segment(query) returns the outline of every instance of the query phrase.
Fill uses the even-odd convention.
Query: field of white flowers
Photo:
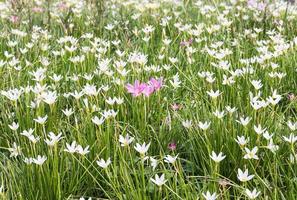
[[[7,0],[0,3],[0,200],[114,199],[129,200],[199,200],[232,199],[297,200],[297,5],[292,1],[270,0]]]

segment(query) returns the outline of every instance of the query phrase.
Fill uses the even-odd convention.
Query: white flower
[[[92,198],[90,197],[87,199],[83,198],[85,197],[80,197],[79,200],[92,200]]]
[[[281,99],[281,95],[277,94],[277,92],[278,91],[274,90],[272,96],[269,96],[267,100],[270,104],[274,105],[278,104],[278,103]]]
[[[56,92],[54,91],[55,92],[49,91],[42,93],[42,98],[44,102],[50,105],[54,104],[56,102],[57,96]]]
[[[45,123],[48,117],[46,114],[44,117],[40,117],[40,116],[36,118],[38,119],[34,119],[34,121],[42,125]]]
[[[217,155],[213,150],[211,156],[210,154],[211,159],[217,163],[221,162],[226,156],[222,154],[224,153],[221,152]]]
[[[182,122],[182,125],[186,128],[191,128],[192,126],[192,121],[190,120],[186,120]]]
[[[216,200],[217,199],[217,195],[215,191],[212,195],[208,190],[206,193],[202,193],[202,194],[205,199],[206,200]]]
[[[14,141],[13,146],[13,147],[7,149],[10,151],[10,157],[16,157],[21,154],[21,150],[20,146],[18,146]]]
[[[275,153],[279,148],[279,146],[275,144],[274,144],[272,139],[270,139],[268,145],[266,146],[271,152]]]
[[[127,146],[134,141],[134,137],[130,137],[128,133],[125,137],[121,135],[119,135],[119,141],[123,147]]]
[[[175,89],[180,87],[181,81],[179,80],[179,76],[177,73],[173,78],[173,80],[169,80],[169,81],[173,87]]]
[[[97,96],[100,91],[100,89],[97,90],[95,85],[86,84],[83,89],[84,94],[88,95],[89,96]]]
[[[19,128],[19,124],[14,122],[10,125],[8,125],[11,130],[15,131]]]
[[[34,160],[33,158],[29,158],[25,157],[24,160],[25,163],[27,164],[31,164],[35,161]]]
[[[178,156],[179,155],[174,156],[168,155],[166,155],[164,159],[164,162],[173,164],[173,162],[174,164],[176,160]]]
[[[199,121],[198,124],[199,128],[201,128],[203,130],[207,130],[209,127],[211,123],[212,122],[204,122],[204,123]]]
[[[46,156],[42,156],[38,155],[36,159],[34,157],[33,162],[38,165],[42,165],[47,159],[47,157]]]
[[[76,141],[73,141],[70,146],[67,142],[66,145],[66,149],[64,149],[65,152],[74,153],[75,153],[77,148]]]
[[[258,150],[258,147],[257,146],[255,147],[251,150],[247,148],[245,148],[246,154],[244,155],[244,159],[259,159],[257,155],[256,154]]]
[[[71,116],[74,112],[71,107],[70,109],[66,109],[61,111],[68,117]]]
[[[272,138],[274,134],[274,133],[269,134],[268,130],[267,132],[266,130],[263,134],[263,137],[267,140],[273,139]]]
[[[165,179],[165,175],[163,174],[159,177],[156,173],[155,178],[156,179],[151,178],[150,180],[158,186],[159,186],[159,187],[163,185],[168,181]]]
[[[215,110],[213,113],[216,117],[220,119],[224,117],[225,113],[225,111],[221,111],[221,113],[219,110]]]
[[[227,112],[232,113],[233,113],[238,109],[235,107],[226,106],[225,109],[226,107]]]
[[[19,133],[24,136],[29,137],[33,134],[34,130],[35,129],[30,128],[27,132],[27,130],[24,130],[23,132]]]
[[[252,80],[251,82],[255,89],[257,90],[261,89],[263,85],[262,86],[261,80]]]
[[[137,152],[138,152],[143,156],[148,150],[150,146],[150,144],[149,142],[146,146],[146,143],[143,143],[141,146],[138,142],[135,147],[134,147]]]
[[[102,125],[105,119],[103,118],[105,117],[101,117],[100,119],[96,116],[92,118],[92,122],[98,126]]]
[[[105,168],[104,169],[108,167],[111,163],[111,159],[109,158],[108,157],[107,161],[106,161],[102,159],[101,159],[98,161],[95,162],[99,165],[97,166],[100,166],[101,168]]]
[[[248,170],[247,168],[244,172],[240,169],[238,169],[238,171],[237,178],[242,182],[246,182],[250,180],[255,176],[253,175],[248,175]]]
[[[219,90],[214,91],[212,90],[210,91],[205,92],[210,96],[210,97],[214,99],[218,97],[219,95],[220,97],[220,93],[221,94]]]
[[[266,128],[262,128],[260,123],[258,126],[254,125],[254,129],[257,134],[260,135],[266,131]]]
[[[246,140],[245,136],[237,136],[237,139],[234,140],[241,146],[244,146],[248,143],[249,139],[248,137]]]
[[[81,145],[77,145],[76,150],[77,153],[81,155],[85,155],[89,153],[90,151],[89,150],[89,146],[86,146],[84,149]]]
[[[7,91],[1,91],[1,94],[6,97],[10,100],[13,101],[17,101],[23,93],[23,90],[20,90],[16,88],[15,89],[11,89]]]
[[[261,192],[256,190],[255,188],[253,191],[251,191],[248,189],[246,189],[245,192],[249,199],[254,199],[258,197]]]
[[[241,117],[240,116],[240,120],[236,120],[236,121],[244,126],[247,126],[251,119],[250,117],[245,117],[247,118]]]
[[[288,121],[287,124],[291,131],[293,131],[297,130],[297,122],[294,123],[290,121]]]
[[[283,136],[283,139],[287,142],[291,143],[292,144],[296,142],[297,140],[297,136],[295,136],[295,135],[291,133],[289,137]]]
[[[49,132],[48,135],[49,139],[45,139],[44,141],[48,144],[46,145],[53,146],[59,141],[63,138],[61,137],[62,133],[58,133],[60,134],[56,135],[52,132]]]
[[[155,169],[156,168],[158,164],[158,160],[157,160],[152,157],[150,157],[150,164],[154,171]]]
[[[25,130],[21,133],[20,134],[27,137],[30,141],[34,143],[34,144],[39,141],[40,137],[36,137],[33,135],[34,129],[29,128],[31,129],[27,130],[29,131]]]

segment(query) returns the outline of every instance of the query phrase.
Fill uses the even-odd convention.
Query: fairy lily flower
[[[47,159],[47,157],[46,156],[42,156],[38,155],[37,158],[33,158],[33,162],[38,165],[42,165]]]
[[[192,126],[192,121],[190,120],[186,120],[182,122],[182,125],[186,128],[191,128]]]
[[[211,159],[217,163],[221,162],[226,156],[222,154],[224,153],[221,152],[217,155],[213,150],[211,156],[210,154]]]
[[[155,91],[154,86],[150,85],[145,84],[147,85],[146,86],[143,90],[142,93],[146,96],[148,97],[149,96]]]
[[[105,120],[104,117],[101,117],[100,119],[96,116],[92,118],[92,122],[98,126],[102,125],[103,124]]]
[[[220,119],[224,117],[225,115],[225,111],[221,111],[221,112],[218,110],[216,110],[212,113],[219,119]]]
[[[130,146],[128,145],[134,141],[134,137],[130,137],[128,133],[125,137],[121,135],[119,135],[119,141],[121,144],[121,146],[125,147],[126,146]]]
[[[13,145],[14,146],[7,149],[10,151],[10,157],[16,157],[21,154],[21,150],[20,146],[18,146],[14,141]]]
[[[263,134],[263,137],[267,140],[273,139],[272,138],[274,134],[275,133],[270,133],[267,131],[266,130]]]
[[[102,168],[106,169],[111,163],[111,159],[109,157],[106,161],[102,159],[101,159],[95,162],[99,165],[97,166],[100,166]]]
[[[150,180],[155,184],[160,187],[166,183],[168,181],[165,179],[165,175],[163,174],[159,177],[156,173],[155,178],[156,179],[151,178]]]
[[[220,152],[218,155],[213,151],[212,150],[210,157],[211,159],[217,163],[218,163],[225,159],[226,156],[222,154],[224,153]]]
[[[149,157],[150,161],[150,165],[153,169],[154,171],[155,169],[156,168],[158,164],[158,160],[153,158],[154,157]]]
[[[232,113],[233,113],[238,109],[235,107],[226,106],[225,109],[226,107],[227,112]]]
[[[34,161],[34,159],[33,158],[29,158],[25,157],[23,161],[27,164],[29,165],[33,163]]]
[[[238,169],[238,171],[237,178],[242,182],[246,182],[250,180],[255,176],[253,175],[248,175],[248,170],[247,168],[244,172],[240,169]]]
[[[246,145],[249,141],[249,138],[246,139],[245,136],[237,136],[237,139],[234,140],[242,147]]]
[[[127,83],[126,88],[128,92],[129,93],[130,93],[135,97],[140,96],[145,88],[146,88],[146,84],[142,83],[141,84],[139,80],[136,80],[134,83],[134,85],[128,84]]]
[[[49,91],[47,92],[42,93],[42,98],[44,102],[50,105],[54,104],[55,103],[58,96],[57,96],[56,92]]]
[[[85,155],[89,153],[90,152],[89,149],[89,145],[84,148],[80,145],[79,144],[76,148],[76,152],[79,154],[84,156]]]
[[[6,97],[10,100],[13,101],[17,101],[23,93],[23,90],[15,88],[16,89],[11,89],[7,91],[3,91],[2,89],[1,94]]]
[[[149,142],[146,146],[146,143],[143,143],[141,146],[138,142],[135,147],[134,147],[136,151],[140,153],[142,157],[143,156],[145,155],[145,154],[148,150],[150,146],[150,144]]]
[[[173,87],[175,89],[180,87],[181,82],[179,78],[179,76],[177,73],[174,77],[173,75],[173,80],[171,80],[169,81]]]
[[[257,134],[260,135],[266,131],[266,128],[262,128],[260,124],[258,126],[254,125],[254,129]]]
[[[283,139],[287,142],[292,144],[296,142],[297,140],[297,136],[295,136],[295,135],[291,133],[289,137],[283,136]]]
[[[297,122],[294,123],[290,121],[288,121],[287,124],[290,130],[293,131],[297,130]]]
[[[199,128],[205,131],[206,130],[208,129],[211,123],[212,122],[204,122],[204,123],[199,121],[198,124]]]
[[[249,199],[256,199],[259,195],[261,192],[256,190],[255,188],[253,191],[251,191],[248,189],[246,189],[245,192]]]
[[[263,84],[262,85],[261,80],[252,80],[251,83],[257,91],[258,90],[261,88],[262,88]]]
[[[8,125],[11,130],[15,131],[19,128],[19,124],[14,122],[10,125]]]
[[[206,193],[202,193],[202,194],[205,199],[206,200],[216,200],[217,199],[217,195],[215,191],[212,195],[208,190]]]
[[[77,144],[76,146],[76,141],[73,141],[70,146],[67,142],[66,145],[66,149],[64,149],[65,152],[72,153],[72,154],[76,152]]]
[[[53,132],[49,132],[48,135],[49,138],[44,140],[45,141],[47,145],[52,146],[54,146],[56,143],[62,139],[62,133],[60,133],[57,135],[56,136]]]
[[[212,90],[210,91],[205,92],[212,98],[214,99],[221,95],[221,92],[219,90],[215,91]]]
[[[149,84],[150,85],[152,85],[155,91],[156,89],[156,91],[160,90],[163,85],[163,78],[162,77],[158,79],[152,78],[150,79]]]
[[[175,150],[177,146],[175,142],[170,142],[168,145],[168,149],[172,151],[174,151]]]
[[[66,109],[61,111],[65,114],[63,115],[66,115],[68,117],[70,117],[74,112],[71,107],[70,109]]]
[[[42,125],[45,123],[48,117],[46,114],[44,117],[42,117],[38,116],[36,120],[35,118],[34,121]]]
[[[168,155],[166,155],[164,159],[164,162],[173,164],[173,162],[174,164],[176,160],[178,156],[179,155],[174,156]]]
[[[247,126],[251,119],[250,117],[245,117],[247,118],[241,117],[240,116],[240,120],[236,120],[236,121],[244,126]]]
[[[246,154],[244,155],[244,159],[254,159],[258,160],[259,159],[257,155],[256,154],[258,150],[258,147],[257,146],[255,147],[251,150],[247,148],[245,148]]]
[[[175,103],[171,105],[171,109],[174,111],[176,111],[180,109],[181,109],[182,106],[179,104]]]

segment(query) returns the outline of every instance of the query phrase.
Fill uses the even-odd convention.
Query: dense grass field
[[[7,0],[0,3],[0,199],[7,200],[113,199],[130,200],[198,200],[232,199],[297,200],[297,9],[292,1],[266,0],[97,0]]]

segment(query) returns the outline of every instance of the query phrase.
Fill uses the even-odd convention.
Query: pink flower
[[[248,0],[248,6],[255,7],[257,6],[257,2],[254,0]]]
[[[17,23],[19,21],[19,17],[15,15],[13,15],[10,17],[10,21],[13,23]]]
[[[172,110],[175,111],[179,110],[181,107],[181,105],[175,103],[171,105]]]
[[[266,7],[266,4],[262,2],[260,3],[258,3],[258,7],[257,7],[259,11],[264,11]]]
[[[147,87],[147,84],[143,83],[140,83],[139,79],[138,81],[137,79],[134,83],[134,85],[128,84],[127,83],[126,88],[128,92],[129,93],[130,93],[135,97],[136,97],[142,94],[143,90]]]
[[[172,142],[168,144],[168,148],[169,150],[174,151],[175,150],[177,145],[176,144],[175,142]]]
[[[60,2],[58,5],[58,9],[62,11],[66,10],[68,7],[66,3],[64,2]]]
[[[155,91],[155,88],[151,85],[146,85],[146,86],[142,92],[144,95],[148,97],[149,96]]]
[[[39,7],[34,7],[33,6],[32,11],[36,13],[40,13],[43,12],[43,8]]]
[[[297,99],[296,97],[293,93],[289,93],[287,97],[288,97],[289,101],[293,101]]]
[[[193,43],[193,39],[191,38],[187,41],[182,41],[180,42],[180,46],[189,46]]]
[[[163,78],[162,77],[158,79],[152,78],[150,79],[149,84],[153,86],[153,87],[157,92],[163,85]]]

